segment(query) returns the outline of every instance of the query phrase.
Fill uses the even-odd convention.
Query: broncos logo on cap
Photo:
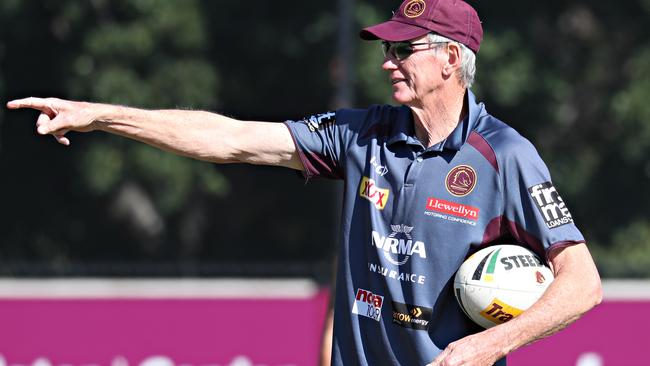
[[[423,14],[426,8],[426,3],[422,0],[412,0],[405,5],[404,10],[404,15],[410,18],[414,18],[419,16]]]

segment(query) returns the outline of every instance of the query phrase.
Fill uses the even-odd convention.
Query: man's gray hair
[[[428,40],[433,43],[443,43],[452,42],[460,45],[462,58],[458,76],[462,86],[469,89],[474,82],[476,70],[476,65],[475,63],[476,57],[475,53],[463,44],[435,33],[428,33]]]

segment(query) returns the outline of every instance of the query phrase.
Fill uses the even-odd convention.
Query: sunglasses
[[[422,49],[417,49],[413,46],[426,45],[432,46],[439,44],[448,43],[446,42],[424,42],[418,43],[404,42],[396,42],[382,41],[382,50],[385,58],[389,56],[394,58],[399,61],[401,61],[407,58],[415,52],[418,51],[427,50],[435,47],[430,47]]]

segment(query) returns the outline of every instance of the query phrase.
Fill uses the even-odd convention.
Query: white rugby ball
[[[465,314],[475,322],[485,328],[489,328],[508,321],[520,314],[538,300],[550,284],[554,278],[552,271],[540,261],[539,257],[531,251],[521,246],[508,244],[502,244],[484,248],[475,253],[464,262],[456,274],[454,282],[454,291],[458,302]]]

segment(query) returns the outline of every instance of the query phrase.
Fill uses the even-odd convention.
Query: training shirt
[[[367,109],[344,109],[286,122],[296,145],[307,178],[322,177],[344,180],[344,190],[337,274],[332,365],[423,365],[433,360],[449,343],[482,330],[463,314],[454,297],[453,277],[467,255],[491,243],[524,243],[543,258],[550,248],[584,242],[583,237],[574,224],[571,215],[551,182],[549,171],[530,142],[513,129],[489,114],[482,103],[478,104],[469,90],[465,97],[470,112],[445,140],[427,149],[415,137],[412,111],[406,106],[375,105]]]

